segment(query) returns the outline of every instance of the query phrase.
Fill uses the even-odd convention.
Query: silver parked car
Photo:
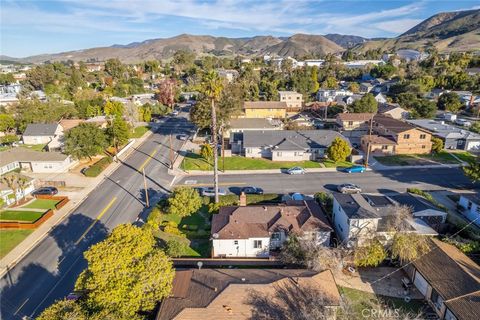
[[[213,187],[209,187],[201,189],[201,196],[207,196],[212,197],[210,196],[215,196],[215,191]],[[218,190],[218,194],[221,195],[226,195],[227,193],[225,189],[219,188]]]
[[[352,184],[342,184],[337,187],[338,191],[345,194],[348,193],[361,193],[362,191],[362,189],[356,185]]]
[[[293,167],[289,169],[288,168],[287,173],[291,175],[300,174],[305,174],[305,169],[304,169],[300,167]]]

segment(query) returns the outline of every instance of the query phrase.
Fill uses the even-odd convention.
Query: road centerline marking
[[[110,208],[117,199],[117,197],[113,197],[113,198],[101,212],[97,217],[91,224],[87,229],[79,238],[75,243],[75,245],[78,245],[80,242],[88,233],[101,218]]]
[[[138,171],[142,171],[147,164],[148,164],[158,151],[158,149],[156,149],[152,151],[149,155],[149,156],[142,164],[139,168]]]
[[[27,298],[18,308],[13,315],[14,315],[14,316],[18,314],[19,312],[23,307],[29,300],[31,298]]]

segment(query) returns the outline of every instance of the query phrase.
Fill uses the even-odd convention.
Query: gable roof
[[[427,210],[431,210],[440,211],[439,209],[423,200],[418,196],[408,193],[400,193],[402,194],[398,194],[392,195],[389,197],[401,205],[405,205],[409,207],[413,210],[413,213],[422,211]]]
[[[473,261],[455,247],[451,245],[435,239],[429,239],[431,251],[413,262],[414,267],[418,270],[427,281],[439,294],[445,300],[449,300],[480,292],[480,267]],[[458,318],[462,320],[468,318]]]
[[[59,125],[56,123],[49,123],[47,124],[28,124],[23,134],[23,136],[51,136],[55,135],[55,133]]]
[[[263,118],[237,118],[233,119],[229,119],[229,127],[233,129],[239,128],[240,129],[268,129],[277,128],[282,126],[282,123],[279,121],[271,120]]]
[[[312,148],[326,148],[332,143],[335,138],[340,138],[348,142],[339,132],[331,130],[284,130],[256,131],[252,130],[243,132],[243,147],[247,148],[252,147],[271,147],[275,149],[290,150],[294,151],[299,150],[306,150]]]
[[[375,124],[376,125],[380,125],[386,128],[390,131],[397,133],[399,133],[407,131],[412,129],[416,129],[416,127],[406,122],[381,114],[378,114],[374,116],[373,120]]]
[[[370,121],[370,119],[375,115],[372,113],[339,113],[341,114],[337,114],[337,119],[341,121]]]
[[[376,212],[376,211],[365,199],[361,194],[346,194],[334,192],[333,196],[342,208],[348,218],[355,219],[380,219],[380,216]]]
[[[476,320],[480,319],[480,291],[475,293],[457,298],[446,301],[445,304],[451,312],[455,315],[457,319],[462,320]]]
[[[64,130],[65,131],[69,130],[75,127],[84,122],[84,120],[82,119],[63,119],[59,121],[59,123]]]
[[[287,109],[287,104],[286,102],[274,101],[245,101],[244,104],[243,109]]]
[[[27,148],[17,147],[19,148],[14,148],[1,152],[0,163],[0,167],[9,164],[13,162],[38,162],[42,161],[55,162],[64,161],[68,156],[64,154],[57,152],[43,152],[26,149]]]
[[[378,113],[381,114],[389,112],[396,109],[400,109],[403,112],[408,112],[398,104],[384,103],[380,103],[378,106]]]
[[[410,123],[416,126],[433,133],[437,136],[444,138],[455,139],[480,140],[480,134],[475,133],[465,129],[439,121],[426,119],[419,119],[415,120],[406,120]]]
[[[270,233],[280,230],[285,230],[288,232],[295,232],[312,231],[317,230],[331,232],[332,230],[322,210],[315,201],[303,201],[301,202],[275,205],[253,206],[231,206],[221,207],[219,213],[213,216],[212,221],[211,233],[216,235],[215,239],[246,239],[256,237],[270,237]]]
[[[162,301],[156,320],[187,319],[253,319],[253,305],[250,298],[253,293],[258,294],[265,298],[275,296],[276,289],[288,285],[304,285],[325,293],[328,305],[337,307],[340,303],[340,297],[333,274],[328,270],[318,273],[312,271],[299,269],[203,269],[199,270],[180,270],[176,272],[173,284],[172,295]]]
[[[372,135],[366,135],[361,139],[366,139],[364,140],[368,143],[376,144],[389,145],[396,145],[396,143],[392,138],[388,136]]]
[[[480,193],[465,193],[460,195],[465,198],[474,203],[479,204],[480,204]]]

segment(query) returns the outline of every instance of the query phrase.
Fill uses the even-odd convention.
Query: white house
[[[303,95],[300,93],[293,91],[279,91],[279,100],[282,102],[286,102],[287,104],[287,113],[290,112],[298,112],[302,109],[303,101]]]
[[[221,207],[218,214],[213,215],[211,233],[213,249],[212,257],[256,257],[269,258],[270,252],[280,249],[288,236],[294,234],[305,240],[313,240],[319,245],[327,246],[330,242],[330,235],[332,230],[322,210],[315,201],[291,201],[286,203],[274,205],[262,205],[246,206],[246,197],[244,193],[240,197],[240,206],[231,206]]]
[[[405,109],[404,109],[397,104],[385,103],[379,103],[378,109],[378,113],[381,114],[388,115],[397,120],[406,119],[409,117],[409,112]]]
[[[480,227],[480,196],[477,192],[477,194],[465,194],[460,197],[458,204],[463,209],[462,213],[468,220],[473,222],[476,225]]]
[[[33,183],[34,179],[30,178],[31,177],[21,176],[27,180],[26,184],[23,189],[19,188],[13,190],[6,184],[2,182],[0,182],[0,198],[3,202],[4,204],[9,205],[13,203],[17,200],[19,200],[33,191],[35,188]]]
[[[381,195],[363,194],[351,194],[333,193],[333,216],[332,214],[333,226],[339,239],[349,246],[364,244],[366,241],[375,237],[379,237],[386,241],[390,240],[392,223],[395,213],[395,207],[396,203],[386,196]],[[425,235],[439,235],[436,231],[429,227],[427,223],[418,218],[412,218],[404,222],[407,229],[413,232]]]
[[[72,160],[70,156],[57,152],[41,152],[19,147],[20,148],[14,148],[1,152],[0,163],[0,174],[3,174],[19,168],[24,171],[39,173],[63,173],[68,171],[76,162]]]
[[[26,128],[22,136],[22,141],[23,139],[24,144],[47,144],[52,141],[56,137],[63,136],[63,128],[57,123],[50,123],[48,124],[29,124]]]
[[[375,100],[379,103],[386,103],[387,101],[386,97],[381,93],[377,93],[379,94],[376,94],[374,98],[375,98]]]
[[[341,97],[352,96],[353,92],[348,90],[342,89],[337,90],[331,89],[319,89],[317,92],[316,96],[316,100],[320,102],[331,102],[335,101],[337,97]]]

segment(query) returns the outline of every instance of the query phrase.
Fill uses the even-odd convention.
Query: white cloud
[[[401,34],[418,24],[424,20],[420,19],[410,19],[406,18],[408,19],[402,19],[386,21],[381,22],[374,24],[374,27],[378,29],[397,34]]]

